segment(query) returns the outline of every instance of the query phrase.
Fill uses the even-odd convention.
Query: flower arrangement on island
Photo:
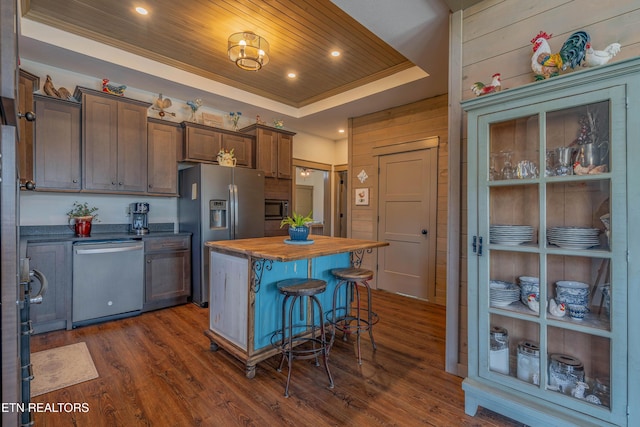
[[[237,131],[239,127],[238,124],[242,114],[241,112],[230,112],[229,114],[229,118],[232,123],[233,129],[235,131]]]

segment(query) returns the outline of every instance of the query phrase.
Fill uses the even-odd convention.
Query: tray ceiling
[[[22,0],[22,14],[28,19],[115,47],[242,90],[297,108],[311,104],[413,67],[411,62],[329,0],[228,0],[206,1],[142,0],[138,3],[119,0]],[[251,31],[267,39],[271,46],[270,63],[258,72],[240,70],[227,56],[227,38],[231,33]],[[147,16],[138,15],[133,8],[139,5],[150,10]],[[334,49],[342,53],[337,59],[329,54]],[[297,78],[291,79],[286,76],[290,72],[296,73]]]

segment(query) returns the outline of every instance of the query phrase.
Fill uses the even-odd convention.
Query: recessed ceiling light
[[[332,51],[331,54],[331,56],[336,57],[340,56],[341,54],[340,52],[336,50],[337,51]]]
[[[287,74],[287,77],[292,78],[290,79],[296,78],[296,73],[292,72],[291,72]]]
[[[136,7],[135,9],[137,13],[139,13],[141,15],[147,15],[148,13],[147,9],[146,9],[143,7]]]
[[[339,129],[338,132],[341,133],[345,133],[345,130],[343,129]]]

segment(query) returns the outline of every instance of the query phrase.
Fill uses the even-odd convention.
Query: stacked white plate
[[[490,295],[490,306],[502,307],[506,306],[518,300],[520,296],[520,288],[516,284],[508,282],[496,280],[491,280],[489,285]]]
[[[601,229],[585,227],[551,227],[547,229],[547,236],[549,243],[567,249],[587,249],[600,244],[598,235],[599,235]]]
[[[508,225],[490,224],[490,243],[506,245],[518,245],[524,243],[531,242],[533,239],[534,228],[532,226],[524,225]]]

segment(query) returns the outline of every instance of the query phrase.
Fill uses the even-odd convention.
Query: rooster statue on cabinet
[[[606,64],[615,56],[619,53],[621,49],[621,45],[618,43],[613,43],[609,45],[603,50],[594,50],[591,43],[587,43],[586,48],[586,53],[585,60],[582,66],[587,67],[592,67]]]
[[[585,58],[587,45],[590,41],[589,35],[584,31],[578,31],[572,34],[564,43],[558,53],[553,53],[548,42],[552,35],[542,31],[538,35],[531,40],[533,47],[533,54],[531,60],[531,67],[535,75],[535,80],[541,80],[556,76],[562,71],[565,71],[569,66],[573,69],[581,64]]]
[[[477,96],[479,96],[491,93],[497,92],[501,90],[501,73],[497,73],[492,76],[492,81],[490,84],[486,84],[479,82],[474,83],[471,87],[472,92]]]

